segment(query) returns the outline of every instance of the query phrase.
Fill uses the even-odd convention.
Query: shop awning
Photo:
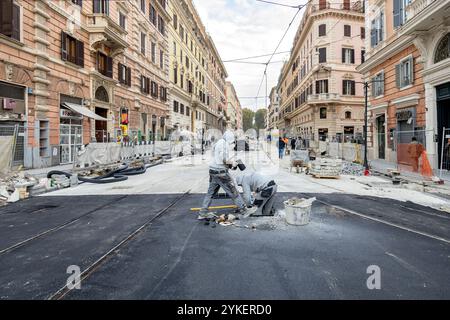
[[[83,115],[89,118],[101,121],[106,121],[109,119],[105,118],[104,118],[96,114],[87,108],[77,104],[69,103],[66,102],[61,105],[73,111]]]

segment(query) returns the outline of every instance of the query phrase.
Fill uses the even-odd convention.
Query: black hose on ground
[[[78,176],[78,180],[82,182],[102,184],[118,182],[127,180],[129,176],[133,175],[137,175],[145,173],[148,168],[164,163],[162,159],[151,164],[144,165],[140,167],[134,168],[129,168],[128,164],[124,164],[117,169],[113,170],[102,176],[91,178],[84,177],[82,176]],[[57,170],[53,170],[47,173],[47,178],[51,178],[53,174],[54,175],[63,175],[69,178],[73,175],[67,172]]]

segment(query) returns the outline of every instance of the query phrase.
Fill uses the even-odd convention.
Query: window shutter
[[[93,0],[93,13],[100,13],[100,1],[102,0]]]
[[[127,76],[126,82],[128,86],[131,86],[131,68],[127,68],[127,72],[126,76]]]
[[[121,84],[122,83],[124,79],[122,79],[122,68],[123,66],[119,61],[118,66],[118,80]]]
[[[372,20],[371,25],[371,32],[370,30],[371,36],[371,47],[374,47],[376,44],[377,31],[376,26],[375,20]]]
[[[328,93],[328,80],[324,80],[325,88],[325,92],[323,93]]]
[[[345,95],[346,93],[346,80],[342,80],[342,94]]]
[[[77,39],[76,44],[76,64],[82,67],[84,67],[84,44],[82,41],[78,41]]]
[[[12,0],[10,1],[0,1],[0,33],[1,33],[7,36],[12,36],[13,27],[12,25],[13,9],[13,5]]]
[[[355,58],[354,49],[351,49],[350,53],[351,51],[351,63],[354,64],[355,62]]]
[[[20,41],[20,7],[16,5],[13,5],[13,7],[12,14],[13,12],[12,19],[12,33],[11,37],[16,40]]]
[[[351,81],[351,95],[355,95],[355,81]]]
[[[413,84],[414,82],[414,58],[412,57],[411,56],[409,60],[410,62],[410,75],[409,73],[410,84]]]
[[[140,80],[140,87],[142,94],[144,91],[144,80],[143,75],[141,75]]]
[[[104,13],[107,15],[109,15],[109,0],[103,0],[105,5]]]
[[[113,59],[111,57],[107,57],[106,60],[107,65],[107,69],[106,76],[112,78],[113,76]]]
[[[379,32],[379,36],[378,41],[382,41],[383,40],[384,24],[384,13],[382,12],[380,13],[379,22],[379,27],[380,25]]]
[[[383,82],[380,82],[380,86],[381,90],[380,89],[382,96],[384,93],[384,84],[385,86],[384,79],[384,71],[382,71],[380,76],[379,79],[380,80]]]
[[[62,30],[61,35],[61,59],[64,61],[68,60],[67,59],[67,36]]]
[[[150,79],[148,78],[146,78],[146,93],[149,94],[150,92]]]
[[[319,94],[320,92],[320,88],[319,81],[316,81],[316,91],[315,89],[316,92],[314,93]]]
[[[342,63],[345,63],[346,62],[345,57],[345,50],[347,49],[343,48],[342,49]]]
[[[393,0],[393,14],[394,28],[395,28],[401,25],[401,16],[400,11],[401,5],[401,1],[404,1],[402,0]]]
[[[402,65],[398,64],[395,66],[396,80],[396,87],[399,88],[401,87],[401,66]]]
[[[376,75],[373,79],[372,77],[371,86],[372,84],[371,89],[371,93],[372,97],[375,97],[376,95],[375,88],[376,84],[375,80],[376,82],[377,78]]]

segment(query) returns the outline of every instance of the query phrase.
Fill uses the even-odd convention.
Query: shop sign
[[[410,110],[400,110],[402,111],[397,111],[396,116],[396,117],[398,121],[406,121],[412,118],[412,111]]]
[[[61,108],[60,111],[60,116],[61,118],[74,119],[83,119],[83,116],[80,114],[68,109],[65,109]]]

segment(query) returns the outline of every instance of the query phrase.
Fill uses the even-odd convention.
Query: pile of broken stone
[[[43,193],[70,186],[70,180],[64,176],[54,176],[50,179],[46,178],[38,178],[26,173],[22,171],[17,171],[10,173],[0,175],[0,206],[6,205],[8,203],[12,203],[27,198],[31,195],[37,195]]]

